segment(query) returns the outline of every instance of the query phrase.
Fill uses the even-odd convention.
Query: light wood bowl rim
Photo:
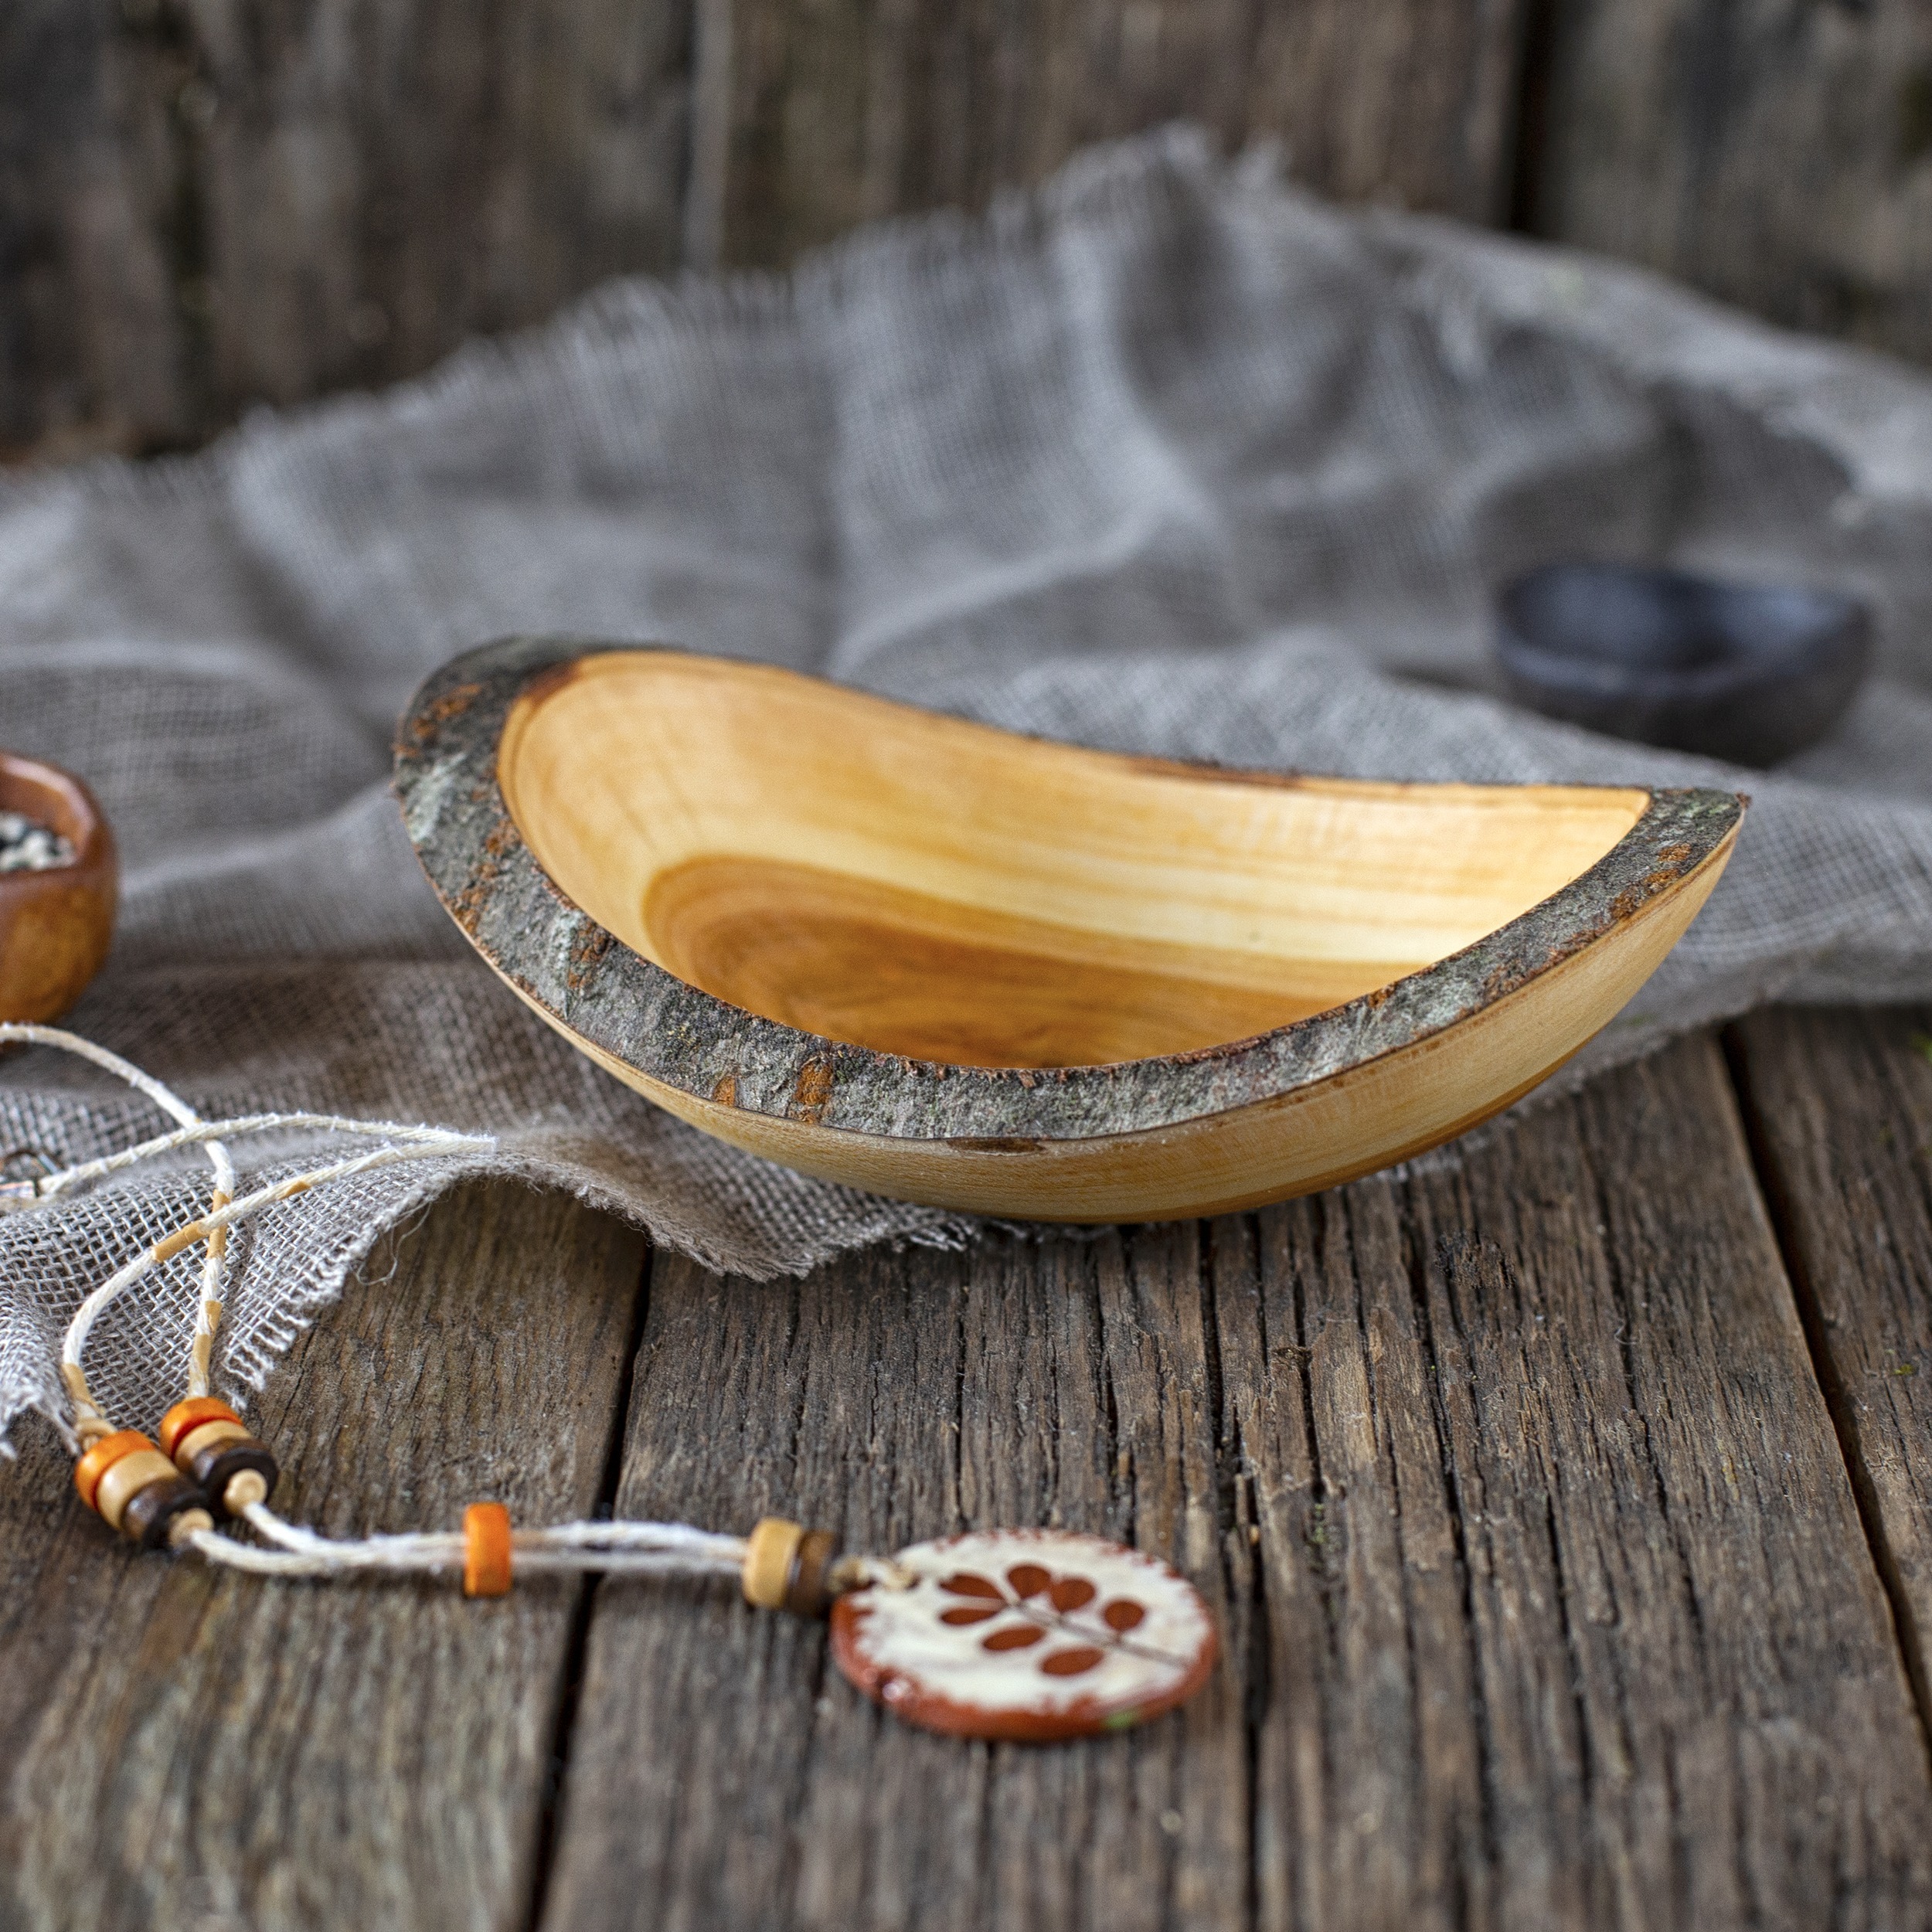
[[[1064,1070],[976,1067],[915,1060],[811,1034],[733,1006],[641,957],[594,920],[556,886],[526,844],[497,782],[496,750],[511,706],[539,681],[560,683],[578,660],[618,653],[683,652],[670,645],[540,637],[511,638],[463,652],[424,682],[398,727],[393,787],[417,857],[446,909],[486,961],[529,1004],[582,1049],[709,1108],[720,1104],[821,1132],[860,1134],[913,1145],[1018,1154],[1202,1121],[1330,1080],[1444,1032],[1515,994],[1619,930],[1726,857],[1749,800],[1726,791],[1631,785],[1570,789],[1644,792],[1648,801],[1634,825],[1603,858],[1540,903],[1478,941],[1374,992],[1264,1033],[1188,1053]],[[1202,777],[1283,782],[1287,774],[1233,772],[1202,764]],[[760,665],[703,658],[723,668],[825,682]]]

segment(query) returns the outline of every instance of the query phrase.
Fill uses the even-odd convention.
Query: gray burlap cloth
[[[116,822],[126,859],[123,918],[111,965],[69,1023],[155,1071],[208,1112],[315,1107],[495,1131],[498,1171],[577,1192],[714,1266],[771,1276],[876,1240],[959,1240],[948,1218],[801,1179],[713,1143],[651,1108],[539,1026],[472,957],[421,879],[386,789],[389,726],[423,674],[459,648],[508,633],[559,631],[763,658],[1035,733],[1243,764],[1410,777],[1720,783],[1756,796],[1740,852],[1702,918],[1576,1075],[1767,998],[1869,1001],[1932,993],[1932,378],[1746,321],[1634,271],[1419,218],[1335,212],[1174,133],[1089,156],[984,223],[941,218],[861,234],[781,280],[617,284],[533,335],[467,350],[423,382],[247,424],[198,458],[18,478],[0,488],[0,742],[83,773]],[[1488,593],[1536,560],[1577,552],[1675,559],[1724,572],[1851,586],[1877,607],[1880,674],[1831,740],[1772,774],[1741,772],[1551,726],[1488,695]],[[0,1220],[0,1423],[29,1404],[58,1414],[54,1349],[78,1295],[202,1199],[206,1168],[196,1162]],[[445,1163],[302,1197],[241,1241],[219,1383],[251,1386],[373,1239],[462,1170]],[[71,1062],[38,1050],[0,1065],[0,1145],[70,1161],[158,1128],[156,1115]],[[191,1253],[101,1325],[88,1359],[111,1413],[146,1424],[177,1391],[197,1267]],[[236,1149],[257,1175],[306,1148]]]

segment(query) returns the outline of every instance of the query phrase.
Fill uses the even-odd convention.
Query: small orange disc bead
[[[175,1459],[182,1437],[202,1424],[216,1420],[240,1425],[240,1419],[229,1405],[216,1398],[204,1396],[185,1399],[174,1404],[162,1417],[158,1431],[158,1444],[162,1453]]]
[[[512,1531],[509,1515],[505,1505],[492,1501],[469,1505],[464,1514],[465,1556],[463,1584],[466,1597],[499,1597],[509,1592],[512,1582]]]

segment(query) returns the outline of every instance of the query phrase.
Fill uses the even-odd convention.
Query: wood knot
[[[800,1068],[794,1085],[790,1113],[795,1117],[815,1125],[821,1120],[828,1104],[834,1080],[834,1063],[830,1054],[818,1054],[808,1058]]]
[[[597,972],[597,969],[615,943],[613,935],[606,930],[587,920],[580,927],[571,944],[564,980],[569,992],[581,994]]]
[[[406,730],[417,747],[423,747],[435,736],[442,726],[462,716],[475,703],[481,686],[471,682],[454,686],[431,701],[407,721]]]

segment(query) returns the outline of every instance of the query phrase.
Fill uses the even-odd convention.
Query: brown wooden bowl
[[[76,855],[71,865],[43,870],[0,873],[0,1021],[41,1022],[56,1019],[72,1006],[99,970],[110,948],[117,900],[118,859],[111,828],[89,789],[79,778],[51,764],[0,751],[0,810],[18,812],[52,828],[71,843]]]
[[[901,706],[777,668],[651,649],[537,639],[461,656],[424,685],[400,727],[396,781],[411,838],[445,906],[488,962],[544,1019],[619,1078],[706,1131],[802,1171],[900,1198],[1002,1215],[1074,1221],[1143,1220],[1232,1210],[1327,1186],[1447,1140],[1533,1087],[1612,1018],[1656,967],[1708,896],[1733,845],[1745,801],[1730,792],[1623,787],[1392,784],[1223,770],[1049,744]]]

